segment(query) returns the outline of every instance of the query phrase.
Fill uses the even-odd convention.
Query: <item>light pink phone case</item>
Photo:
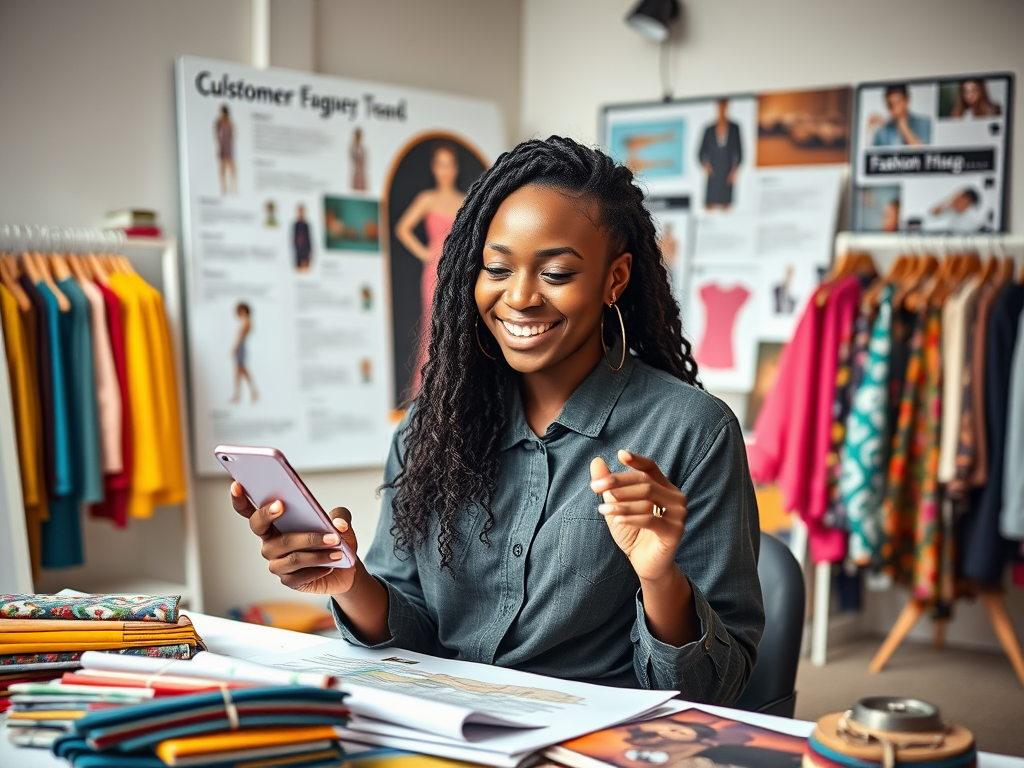
[[[213,450],[219,463],[242,487],[251,502],[258,508],[277,500],[283,503],[284,511],[274,522],[274,527],[282,533],[303,532],[338,533],[330,519],[280,451],[269,447],[219,445]],[[328,567],[351,567],[355,563],[355,557],[343,540],[335,549],[341,550],[345,555],[340,561],[324,564]]]

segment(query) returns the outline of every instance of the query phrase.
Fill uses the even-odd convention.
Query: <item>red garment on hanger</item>
[[[95,518],[112,519],[118,528],[126,527],[128,520],[128,495],[133,464],[131,434],[131,426],[130,397],[127,378],[127,365],[120,302],[115,292],[97,281],[96,285],[102,293],[107,314],[108,328],[121,398],[122,419],[121,434],[122,458],[122,469],[120,473],[104,475],[105,501],[90,506],[90,515]]]
[[[755,425],[755,440],[748,448],[748,461],[752,478],[759,483],[777,482],[787,511],[798,513],[808,528],[811,558],[816,562],[837,562],[845,558],[847,535],[843,530],[825,527],[823,519],[828,508],[827,469],[839,344],[843,334],[854,323],[862,287],[857,277],[849,277],[830,287],[827,304],[821,308],[813,298],[807,304],[793,337],[782,352],[775,384],[765,400]]]

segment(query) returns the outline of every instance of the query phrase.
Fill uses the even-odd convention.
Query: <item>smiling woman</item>
[[[701,389],[642,195],[630,172],[603,154],[561,137],[525,142],[501,157],[468,192],[440,257],[421,391],[398,431],[387,463],[380,524],[370,552],[351,569],[327,569],[339,534],[357,551],[348,509],[331,510],[338,531],[312,547],[310,534],[277,534],[272,525],[281,505],[252,509],[238,485],[232,487],[233,504],[260,537],[272,572],[293,589],[330,595],[340,630],[351,643],[388,646],[606,684],[679,690],[689,700],[728,704],[741,694],[754,664],[764,619],[757,573],[758,516],[739,426],[727,406]]]

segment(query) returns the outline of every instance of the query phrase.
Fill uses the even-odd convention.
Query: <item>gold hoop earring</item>
[[[624,364],[626,353],[626,335],[622,313],[615,302],[613,297],[612,303],[609,304],[609,308],[615,309],[617,313],[621,331],[623,348],[621,357],[617,367],[613,366],[608,359],[608,347],[605,341],[604,332],[604,311],[602,314],[600,327],[601,339],[605,359],[612,371],[618,372]]]
[[[474,329],[476,341],[481,352],[488,358],[496,361],[497,357],[487,352],[481,341],[479,334],[479,318],[477,318],[474,323]]]

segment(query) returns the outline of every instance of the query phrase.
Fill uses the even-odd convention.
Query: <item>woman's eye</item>
[[[560,283],[568,281],[578,273],[574,272],[545,272],[541,275],[548,281],[554,283]]]
[[[484,266],[483,271],[493,278],[499,278],[506,277],[511,274],[511,270],[503,267],[492,267]]]

